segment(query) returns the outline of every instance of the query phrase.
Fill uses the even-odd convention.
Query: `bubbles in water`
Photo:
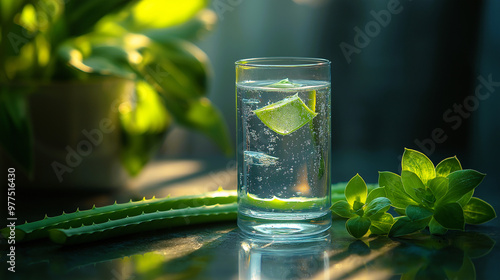
[[[244,154],[244,159],[247,164],[257,165],[262,166],[269,166],[277,164],[279,158],[268,155],[264,153],[251,151],[245,151]]]
[[[259,140],[258,139],[258,136],[256,132],[257,131],[252,131],[254,130],[248,132],[248,133],[251,138],[255,141]]]

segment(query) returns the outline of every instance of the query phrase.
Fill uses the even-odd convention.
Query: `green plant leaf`
[[[204,97],[186,102],[176,100],[176,102],[172,102],[174,99],[167,98],[166,106],[169,110],[176,118],[177,122],[182,125],[202,133],[212,140],[226,156],[234,155],[234,147],[225,121],[220,111],[211,103],[209,99]],[[178,110],[185,107],[184,113]],[[173,108],[177,104],[182,107]]]
[[[341,217],[346,218],[351,218],[356,216],[356,215],[347,201],[337,201],[332,205],[331,210],[336,214]]]
[[[379,177],[378,181],[380,187],[385,187],[386,191],[387,197],[391,202],[392,205],[397,208],[405,208],[409,205],[417,205],[418,203],[413,200],[405,191],[400,176],[391,172],[379,172]]]
[[[1,0],[0,3],[0,19],[4,22],[12,22],[14,21],[14,17],[17,13],[21,11],[23,7],[26,3],[26,1],[17,1],[5,0]]]
[[[443,235],[447,233],[448,229],[447,229],[439,224],[433,217],[429,223],[429,230],[431,234],[438,235]]]
[[[134,78],[134,73],[124,65],[117,64],[105,57],[92,56],[82,61],[82,64],[92,69],[94,73],[97,73],[103,75],[110,75],[127,78]]]
[[[417,196],[425,207],[432,208],[434,205],[436,200],[432,192],[429,188],[424,189],[420,188],[414,190]]]
[[[434,218],[439,224],[448,229],[464,230],[465,223],[464,218],[464,213],[462,207],[456,201],[451,203],[437,205],[434,212]]]
[[[496,217],[496,213],[493,207],[485,201],[475,197],[472,197],[470,200],[463,208],[464,215],[465,219],[465,223],[472,224],[481,224],[489,221]]]
[[[119,40],[106,40],[101,42],[95,38],[84,36],[65,42],[58,50],[58,55],[62,60],[73,68],[84,73],[96,75],[116,76],[130,79],[134,79],[136,75],[134,71],[130,66],[128,62],[129,53],[124,48]],[[73,73],[77,77],[82,77],[82,73]]]
[[[121,162],[131,176],[136,176],[158,150],[163,142],[168,128],[173,120],[166,110],[160,97],[152,87],[146,81],[140,80],[135,83],[135,89],[136,97],[133,103],[130,100],[121,104],[119,112],[122,132],[122,143],[123,147],[120,153]]]
[[[414,205],[409,205],[405,210],[406,215],[413,221],[419,220],[426,219],[432,216],[433,214],[433,212],[423,207]]]
[[[431,190],[433,194],[436,199],[439,199],[445,195],[448,190],[448,179],[444,177],[435,177],[429,181],[429,186],[428,186]]]
[[[204,59],[206,55],[194,45],[187,42],[173,41],[170,47],[164,44],[160,45],[150,41],[146,40],[147,44],[140,48],[140,53],[144,59],[139,63],[133,65],[139,73],[145,77],[158,91],[165,99],[165,106],[179,124],[203,133],[215,142],[220,149],[228,156],[234,154],[232,141],[224,119],[218,109],[206,98],[202,96],[206,90],[206,73]]]
[[[394,219],[392,215],[388,213],[380,213],[378,214],[370,217],[371,222],[370,231],[373,234],[383,235],[388,234],[394,222]]]
[[[406,213],[404,208],[396,208],[395,206],[394,211],[401,216],[406,216]]]
[[[424,185],[427,185],[428,181],[436,176],[435,168],[432,162],[427,156],[420,152],[410,149],[405,148],[402,159],[402,170],[410,171],[416,174],[420,178]]]
[[[455,156],[453,157],[447,158],[441,161],[436,167],[436,176],[445,177],[446,177],[451,173],[460,170],[462,170],[462,167],[457,157]]]
[[[407,216],[403,216],[403,217],[398,218],[394,224],[392,226],[389,232],[389,236],[396,237],[405,235],[413,233],[421,230],[425,228],[428,224],[431,218],[430,217],[425,219],[419,220],[412,220],[408,217]]]
[[[364,203],[358,201],[354,201],[354,203],[352,207],[353,207],[353,209],[357,215],[361,216],[365,215],[364,214],[363,206],[366,204],[362,204]]]
[[[358,239],[364,236],[368,231],[370,227],[371,223],[370,219],[369,219],[365,217],[356,216],[358,217],[350,218],[346,223],[346,229],[348,230],[349,234]]]
[[[377,187],[369,192],[366,200],[365,204],[369,204],[370,202],[376,198],[381,197],[386,197],[386,192],[384,187]]]
[[[194,44],[184,40],[173,38],[165,39],[161,44],[153,41],[144,36],[143,38],[139,38],[136,40],[144,40],[144,44],[136,46],[130,46],[135,48],[142,58],[138,63],[132,64],[149,82],[158,86],[166,90],[168,95],[183,99],[190,98],[198,98],[204,96],[207,91],[207,78],[212,74],[209,60],[206,54]]]
[[[486,175],[474,170],[460,170],[449,174],[447,177],[449,181],[448,192],[436,203],[443,204],[449,202],[454,202],[458,200],[463,196],[469,192],[475,189],[481,182]]]
[[[164,42],[166,38],[180,38],[188,40],[193,40],[198,39],[205,33],[213,29],[215,24],[217,20],[217,16],[215,12],[209,9],[205,9],[200,11],[192,18],[188,21],[179,25],[173,26],[167,28],[153,29],[147,30],[142,33],[159,43]]]
[[[367,187],[365,182],[359,174],[357,174],[352,178],[351,178],[347,185],[345,189],[345,195],[346,199],[350,205],[354,206],[354,202],[357,201],[363,204],[365,203],[367,196]]]
[[[108,19],[108,20],[117,21],[128,30],[134,32],[142,32],[150,29],[167,28],[182,24],[189,20],[208,5],[209,1],[205,0],[177,1],[151,0],[146,0],[142,1],[138,1],[137,4],[133,5],[125,16],[120,14],[114,17]]]
[[[420,199],[418,195],[417,196],[416,189],[420,189],[425,190],[425,186],[418,176],[414,173],[410,171],[404,170],[403,170],[401,174],[401,178],[402,184],[406,193],[414,200],[417,201],[421,201],[421,197]]]
[[[474,192],[474,190],[472,190],[464,195],[459,199],[457,201],[462,207],[462,208],[466,205],[467,205],[469,201],[470,201],[473,196]]]
[[[385,212],[390,208],[391,204],[390,200],[388,198],[384,197],[378,197],[374,199],[369,203],[368,203],[364,211],[364,215],[367,217],[370,217],[379,213],[381,213]]]
[[[87,0],[85,1],[65,1],[64,13],[65,17],[64,23],[69,36],[78,36],[91,31],[97,22],[107,15],[108,15],[125,8],[130,9],[129,3],[134,2],[138,2],[138,0],[111,0],[103,1]]]

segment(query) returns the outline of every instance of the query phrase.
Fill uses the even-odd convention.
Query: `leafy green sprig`
[[[347,185],[345,191],[346,201],[339,201],[332,206],[332,211],[342,217],[350,219],[346,222],[346,227],[349,233],[356,238],[360,238],[368,233],[375,234],[385,234],[395,237],[410,234],[424,229],[428,227],[431,234],[444,234],[449,230],[464,230],[465,224],[479,224],[484,223],[496,217],[495,211],[491,205],[484,201],[473,196],[474,190],[481,182],[486,175],[477,171],[468,169],[463,170],[459,160],[455,157],[446,158],[436,166],[423,153],[409,149],[405,149],[402,159],[402,171],[400,175],[390,172],[379,172],[378,188],[366,195],[366,184],[358,174],[351,179]],[[391,205],[400,216],[394,217],[386,212]]]
[[[378,234],[387,234],[389,231],[394,220],[391,214],[385,212],[390,208],[391,204],[390,200],[384,196],[386,196],[385,188],[381,187],[375,188],[368,195],[366,183],[358,173],[348,183],[345,189],[345,193],[346,201],[338,201],[332,205],[333,212],[342,217],[350,219],[346,223],[346,227],[349,233],[356,238],[360,238],[366,234],[369,230],[373,233]]]

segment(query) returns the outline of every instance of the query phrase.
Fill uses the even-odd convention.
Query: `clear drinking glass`
[[[326,231],[331,225],[330,162],[331,130],[331,95],[330,62],[324,59],[310,58],[278,57],[244,59],[236,62],[238,188],[238,225],[243,232],[262,236],[301,237]]]

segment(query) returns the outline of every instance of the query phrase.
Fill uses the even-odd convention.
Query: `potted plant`
[[[200,34],[212,28],[216,20],[215,14],[207,8],[208,0],[173,1],[153,0],[87,0],[83,1],[65,0],[24,0],[20,1],[0,0],[0,46],[2,50],[0,54],[0,148],[35,181],[45,186],[79,185],[85,188],[122,185],[127,175],[136,175],[156,152],[172,122],[200,132],[212,139],[225,154],[232,154],[232,147],[227,128],[219,112],[205,96],[210,69],[207,55],[192,43]]]

